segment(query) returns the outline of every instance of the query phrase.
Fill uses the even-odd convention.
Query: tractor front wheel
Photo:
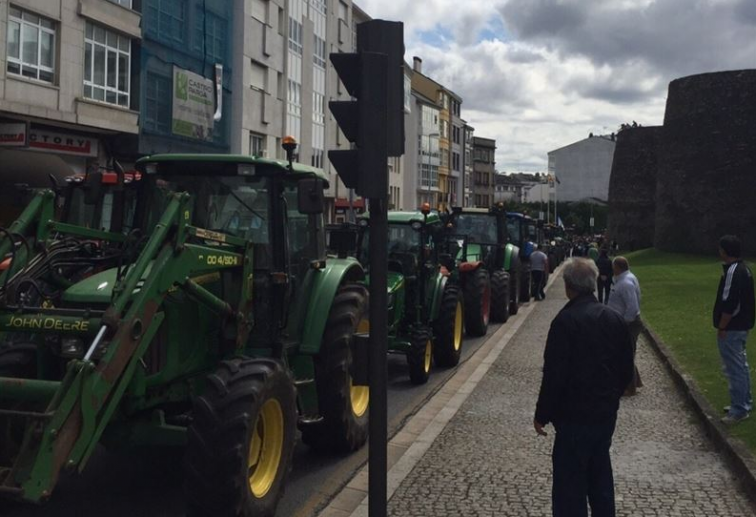
[[[284,488],[285,479],[290,469],[295,442],[297,413],[295,388],[290,375],[279,362],[271,359],[251,359],[243,358],[223,362],[215,373],[209,376],[205,393],[194,401],[193,422],[188,429],[186,491],[189,515],[206,515],[256,517],[273,517]]]
[[[326,325],[320,352],[315,360],[315,375],[318,397],[319,410],[323,418],[322,422],[304,425],[301,429],[303,441],[314,449],[342,453],[356,450],[366,443],[368,433],[369,393],[368,386],[354,386],[350,371],[353,358],[354,335],[358,332],[368,331],[368,298],[367,291],[363,286],[356,284],[346,284],[340,288],[335,297]]]
[[[491,319],[496,322],[505,323],[509,317],[510,293],[510,278],[508,273],[504,270],[496,270],[491,277],[492,302],[491,307]]]
[[[443,367],[453,367],[457,365],[460,359],[463,339],[464,311],[461,293],[458,286],[447,283],[444,289],[438,317],[434,325],[435,332],[434,349],[434,360],[437,365]]]
[[[414,329],[411,336],[410,348],[407,353],[407,359],[409,370],[410,381],[414,384],[418,385],[425,384],[428,380],[432,366],[433,348],[433,340],[431,331],[423,327]]]
[[[465,327],[468,335],[475,336],[482,336],[486,334],[488,327],[490,313],[491,297],[491,284],[488,272],[482,268],[478,268],[466,275],[464,290],[465,318]]]

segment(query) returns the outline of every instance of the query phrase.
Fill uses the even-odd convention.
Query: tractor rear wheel
[[[509,315],[516,315],[519,310],[519,300],[521,276],[519,270],[519,265],[517,265],[509,271],[510,279],[510,296]]]
[[[252,359],[244,358],[222,362],[216,372],[208,377],[206,393],[194,400],[193,422],[189,428],[186,458],[186,491],[189,515],[206,515],[256,517],[273,517],[283,491],[286,477],[290,469],[296,438],[296,394],[292,378],[279,362],[271,359]]]
[[[433,348],[433,339],[431,331],[424,327],[418,327],[412,331],[410,339],[410,348],[407,353],[407,359],[409,370],[410,381],[414,384],[418,385],[425,384],[428,380],[432,366]]]
[[[499,269],[494,272],[491,277],[491,289],[492,293],[491,314],[491,320],[497,322],[505,323],[509,317],[510,293],[510,278],[508,273],[504,270]]]
[[[532,279],[529,265],[521,265],[520,273],[521,277],[520,284],[520,303],[529,303],[531,296],[531,287]]]
[[[32,379],[37,377],[36,345],[32,343],[14,343],[0,345],[0,377]],[[12,465],[21,447],[25,430],[25,419],[0,416],[0,465],[5,466]],[[5,401],[0,407],[4,409],[21,409],[20,402]]]
[[[443,367],[454,367],[459,363],[463,340],[464,310],[461,293],[458,286],[447,282],[443,293],[438,317],[434,324],[435,335],[434,344],[434,358],[436,365]]]
[[[326,325],[320,352],[315,360],[315,375],[318,397],[318,404],[323,420],[316,424],[309,424],[301,428],[303,441],[314,449],[342,453],[356,450],[366,443],[368,432],[369,391],[367,386],[354,386],[350,372],[353,356],[354,334],[368,330],[368,298],[366,288],[357,284],[346,284],[340,288],[334,299]]]
[[[464,287],[465,319],[465,327],[468,335],[475,336],[482,336],[486,334],[489,322],[491,299],[491,286],[489,274],[484,268],[480,267],[465,275],[467,276]]]

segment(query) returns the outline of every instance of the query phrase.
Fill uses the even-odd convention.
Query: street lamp
[[[438,132],[434,132],[427,135],[428,139],[428,194],[428,201],[433,207],[434,203],[432,201],[432,187],[431,158],[432,154],[431,139],[432,137],[439,138],[440,134]]]

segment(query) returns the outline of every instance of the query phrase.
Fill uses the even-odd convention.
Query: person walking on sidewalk
[[[627,324],[631,334],[633,346],[633,356],[635,357],[637,346],[637,340],[642,329],[640,313],[641,292],[637,278],[629,269],[629,263],[625,257],[616,257],[612,263],[614,277],[608,306],[618,312]],[[637,389],[643,386],[637,366],[634,366],[634,373],[632,381],[627,387],[624,395],[631,396],[637,394]]]
[[[552,321],[545,348],[543,374],[534,420],[535,431],[540,435],[546,436],[544,428],[549,422],[554,425],[556,436],[552,453],[553,471],[552,496],[553,517],[587,517],[589,502],[593,517],[615,517],[614,485],[610,451],[621,396],[632,376],[633,356],[631,338],[628,328],[619,315],[594,297],[598,272],[593,260],[570,259],[565,263],[563,275],[568,302]]]
[[[599,257],[596,261],[599,274],[597,282],[597,290],[599,302],[607,304],[609,299],[612,282],[613,271],[612,268],[612,262],[608,255],[608,250],[605,248],[601,248]]]
[[[535,251],[531,254],[530,259],[532,281],[534,290],[534,299],[538,301],[545,299],[545,294],[544,290],[545,286],[545,276],[548,269],[548,256],[536,245]]]
[[[746,343],[749,331],[754,327],[754,283],[751,271],[741,258],[741,242],[736,236],[726,235],[721,238],[719,244],[719,253],[724,263],[723,267],[724,271],[720,281],[713,313],[713,323],[717,331],[717,340],[724,371],[728,381],[731,404],[727,409],[728,413],[721,421],[727,425],[734,424],[748,418],[752,407],[752,401],[749,368],[746,352]]]

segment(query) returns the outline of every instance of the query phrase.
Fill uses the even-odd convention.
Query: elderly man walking
[[[637,277],[629,269],[629,263],[625,257],[617,257],[612,261],[612,266],[614,275],[610,298],[608,302],[608,306],[618,312],[627,324],[631,334],[633,346],[633,355],[635,356],[638,337],[642,329],[640,314],[641,291]],[[637,394],[637,388],[643,387],[637,367],[634,365],[634,373],[632,381],[627,387],[625,395],[631,396]]]
[[[543,376],[534,419],[534,428],[539,435],[545,435],[544,426],[551,422],[557,433],[552,454],[553,468],[552,505],[553,517],[587,517],[589,503],[592,517],[615,517],[614,486],[610,450],[621,395],[632,378],[633,354],[630,333],[621,316],[597,300],[594,295],[598,272],[593,260],[573,259],[566,261],[563,272],[566,293],[569,301],[553,320],[548,336],[544,356]]]
[[[721,420],[728,425],[735,424],[749,417],[752,406],[750,375],[746,352],[746,342],[749,332],[754,326],[755,313],[754,302],[754,283],[751,271],[741,258],[741,241],[736,237],[729,234],[720,239],[719,254],[724,263],[723,267],[724,271],[720,281],[713,313],[713,325],[718,329],[717,336],[718,345],[726,376],[728,380],[731,403],[726,409],[728,414]]]

